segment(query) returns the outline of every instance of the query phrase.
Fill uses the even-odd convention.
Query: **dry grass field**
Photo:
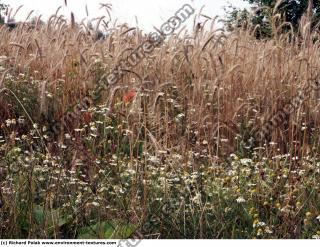
[[[59,131],[53,131],[53,124],[63,121],[69,111],[83,98],[92,94],[97,84],[148,37],[138,28],[99,21],[100,27],[109,33],[104,39],[97,39],[96,31],[83,24],[65,22],[65,17],[54,14],[46,24],[35,20],[32,25],[25,23],[12,30],[3,25],[0,31],[0,238],[127,238],[132,237],[157,238],[320,238],[320,178],[319,105],[320,93],[317,89],[320,60],[320,34],[309,30],[306,19],[302,20],[300,32],[281,33],[283,25],[275,18],[273,39],[259,40],[254,37],[259,28],[252,27],[240,28],[231,32],[215,29],[215,20],[199,14],[195,17],[202,20],[204,28],[195,27],[191,34],[183,29],[170,37],[133,69],[128,71],[117,84],[108,86],[88,108],[83,108],[73,121],[67,121]],[[261,130],[265,134],[257,139]]]

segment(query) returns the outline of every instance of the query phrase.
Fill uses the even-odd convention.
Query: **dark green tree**
[[[226,17],[224,20],[225,25],[228,31],[232,31],[240,27],[255,27],[259,26],[256,32],[256,37],[261,38],[272,37],[272,29],[270,12],[268,8],[262,8],[258,15],[254,11],[250,11],[247,9],[239,9],[231,5],[226,8],[225,7]],[[256,9],[252,6],[252,10]]]
[[[250,18],[250,20],[246,19],[246,21],[250,21],[252,25],[257,26],[255,25],[260,25],[260,31],[259,35],[264,37],[268,37],[272,35],[272,24],[273,18],[275,14],[281,14],[281,21],[286,22],[290,22],[295,30],[298,30],[300,20],[305,13],[309,16],[312,21],[313,26],[319,23],[320,19],[320,0],[284,0],[280,1],[276,0],[242,0],[249,3],[253,6],[252,7],[253,13]],[[227,12],[228,16],[227,19],[229,26],[233,27],[235,26],[243,23],[243,18],[238,18],[245,15],[248,16],[247,10],[243,10],[234,8],[232,11]]]
[[[0,1],[0,24],[3,24],[4,23],[4,19],[1,13],[3,12],[1,11],[4,11],[7,7],[7,5],[2,3],[1,4],[1,0]]]
[[[268,9],[263,9],[261,10],[265,13],[262,15],[261,13],[257,14],[252,14],[250,10],[244,9],[239,9],[232,6],[228,6],[225,10],[226,14],[227,14],[225,20],[224,20],[227,30],[231,31],[237,28],[245,26],[246,27],[250,26],[253,27],[259,26],[259,27],[256,33],[256,37],[259,38],[271,37],[272,33],[269,11]]]
[[[295,27],[299,26],[299,22],[304,13],[308,12],[308,7],[310,7],[311,15],[312,13],[313,22],[319,22],[320,12],[320,0],[285,0],[281,1],[273,0],[243,0],[248,2],[254,6],[261,9],[261,8],[266,7],[273,11],[276,6],[277,8],[277,12],[283,16],[284,20],[291,23]],[[257,16],[265,17],[265,12],[262,10],[256,12]]]

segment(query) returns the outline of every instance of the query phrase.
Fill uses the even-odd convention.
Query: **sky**
[[[158,27],[176,12],[180,8],[187,3],[195,7],[198,11],[204,6],[203,14],[213,17],[217,15],[224,15],[223,7],[231,4],[238,7],[247,7],[248,5],[241,0],[67,0],[67,8],[65,5],[63,0],[2,0],[1,2],[8,4],[14,9],[16,9],[21,5],[23,5],[22,9],[17,13],[16,19],[20,21],[25,19],[28,14],[31,10],[34,10],[35,15],[42,15],[44,20],[56,12],[59,6],[63,7],[59,13],[70,17],[71,10],[75,14],[76,20],[79,21],[85,18],[91,19],[96,17],[107,16],[106,11],[99,9],[100,7],[99,3],[112,3],[112,19],[118,19],[118,23],[128,23],[135,26],[137,16],[139,27],[147,31],[151,31],[154,26]],[[89,17],[86,16],[86,4],[88,7]]]

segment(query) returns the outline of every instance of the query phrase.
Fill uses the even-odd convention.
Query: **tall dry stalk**
[[[185,32],[169,37],[166,42],[125,75],[115,87],[127,87],[143,92],[141,111],[148,115],[141,124],[146,125],[160,146],[176,150],[186,147],[201,151],[205,145],[209,152],[216,155],[232,151],[239,141],[238,135],[249,135],[251,129],[261,126],[290,100],[320,66],[318,42],[311,42],[310,35],[318,37],[310,28],[312,1],[309,1],[308,11],[301,22],[304,37],[302,45],[287,38],[286,34],[281,34],[274,40],[260,41],[255,39],[250,29],[239,29],[228,35],[215,29],[215,19],[206,19],[205,26],[199,29],[195,24],[195,32],[191,35]],[[0,28],[0,54],[9,57],[4,66],[13,68],[21,73],[26,73],[40,81],[47,81],[46,90],[54,95],[61,92],[53,118],[59,119],[67,109],[85,95],[123,59],[146,39],[141,30],[124,25],[116,25],[107,29],[108,34],[105,39],[97,41],[89,35],[83,24],[79,27],[71,14],[71,29],[66,25],[66,21],[56,13],[50,19],[46,26],[38,20],[36,26],[30,27],[26,25],[10,32],[4,28]],[[298,130],[302,123],[317,124],[317,118],[314,113],[318,103],[314,97],[310,97],[308,101],[301,106],[300,113],[295,112],[288,117],[288,124],[275,127],[268,139],[284,147],[302,137]],[[111,102],[109,97],[115,89],[111,86],[103,94],[102,101],[117,104],[125,90],[115,95]],[[96,32],[104,18],[99,18]],[[134,112],[139,112],[136,103]],[[294,36],[292,40],[298,40],[299,36]],[[108,10],[110,6],[102,6]]]

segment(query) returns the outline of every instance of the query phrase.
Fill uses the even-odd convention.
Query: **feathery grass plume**
[[[111,13],[110,13],[112,10],[112,4],[108,4],[108,3],[106,4],[100,3],[100,9],[105,9],[109,17],[110,22],[112,20]]]
[[[89,17],[89,13],[87,3],[85,6],[86,16]]]
[[[71,28],[75,28],[76,24],[75,21],[75,17],[73,12],[71,12]]]
[[[23,6],[24,5],[20,5],[16,10],[12,18],[14,19],[19,11],[20,11]]]
[[[273,15],[275,15],[278,10],[279,6],[285,1],[283,0],[278,0],[275,5],[273,11]]]
[[[8,44],[11,46],[15,46],[20,48],[24,50],[26,48],[22,45],[17,43],[12,43]]]
[[[35,39],[35,43],[37,47],[37,53],[41,59],[43,56],[42,50],[37,39]]]
[[[34,12],[34,10],[31,10],[25,19],[25,21],[26,23]]]
[[[105,17],[106,16],[103,16],[99,18],[96,24],[95,32],[97,33],[99,30],[100,25],[103,20]]]
[[[120,36],[122,36],[132,31],[138,29],[134,27],[131,28],[129,28],[121,33]]]

